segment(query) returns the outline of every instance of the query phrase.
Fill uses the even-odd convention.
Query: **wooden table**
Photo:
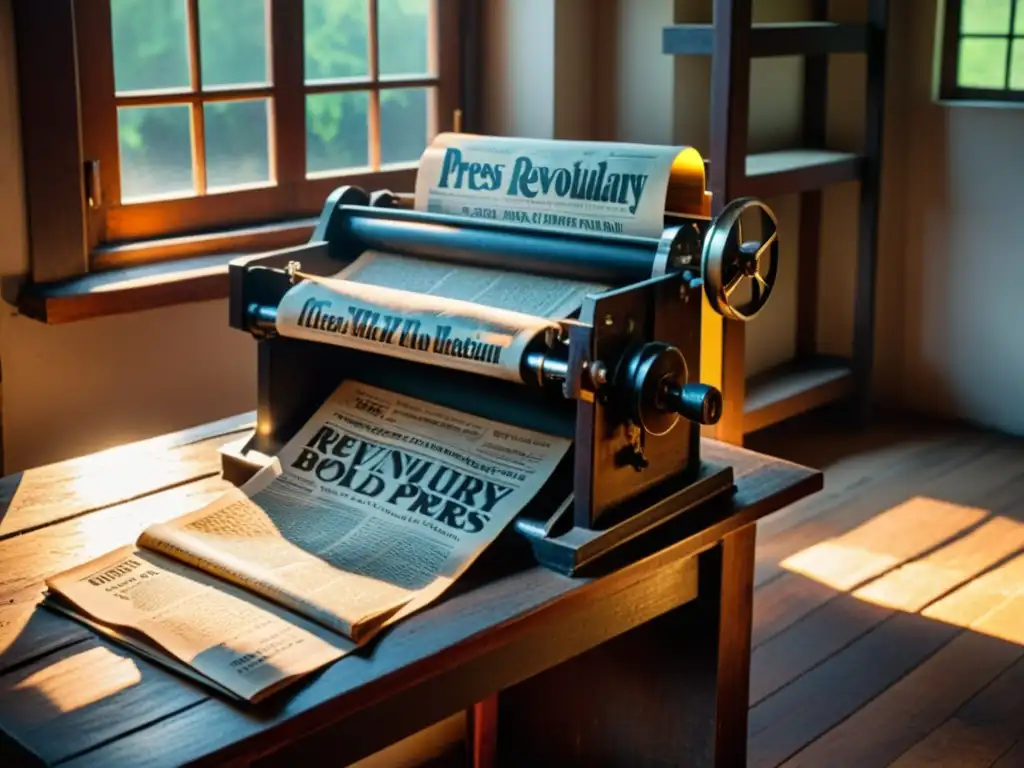
[[[570,579],[521,560],[484,556],[443,601],[393,628],[363,654],[345,658],[264,708],[236,706],[36,605],[45,577],[132,541],[147,525],[194,510],[224,491],[218,448],[252,428],[252,413],[199,428],[7,477],[0,481],[0,591],[0,643],[0,766],[36,762],[77,767],[277,762],[344,765],[463,710],[470,710],[469,756],[478,764],[492,764],[495,753],[510,765],[744,765],[756,520],[823,487],[820,472],[719,443],[703,441],[704,456],[734,466],[738,490],[733,498],[682,516],[668,546],[642,543],[594,577]]]

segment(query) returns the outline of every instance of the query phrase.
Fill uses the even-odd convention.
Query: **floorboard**
[[[911,747],[893,763],[894,768],[913,768],[938,765],[955,755],[956,764],[962,768],[977,768],[989,766],[1011,748],[1024,733],[1024,659],[1018,659],[1015,663],[962,707],[958,712]]]
[[[1020,739],[1009,749],[993,764],[993,768],[1019,768],[1024,765],[1024,738]]]
[[[907,418],[858,431],[815,415],[748,437],[747,447],[825,469],[825,490],[759,525],[750,699],[750,766],[1024,766],[1024,527],[1024,441],[965,427]]]

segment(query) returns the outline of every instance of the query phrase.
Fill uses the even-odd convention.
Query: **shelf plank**
[[[784,150],[748,155],[746,159],[746,177],[740,184],[740,194],[764,198],[792,194],[824,188],[831,185],[860,179],[863,166],[863,159],[855,153],[821,149],[788,149]]]
[[[789,362],[751,377],[746,384],[746,397],[744,409],[744,433],[754,432],[802,413],[841,399],[853,392],[853,378],[849,361],[842,357],[814,356]]]
[[[832,22],[806,21],[799,22],[756,24],[752,26],[750,41],[751,56],[757,58],[787,56],[804,56],[837,53],[863,53],[867,48],[867,26],[862,24],[845,24]],[[663,28],[663,53],[671,55],[712,55],[714,51],[714,26],[710,24],[679,24]]]

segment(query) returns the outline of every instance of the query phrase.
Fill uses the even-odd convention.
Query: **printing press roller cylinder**
[[[341,254],[346,262],[368,250],[385,252],[429,260],[616,285],[638,282],[651,277],[659,243],[658,239],[632,236],[605,237],[597,234],[531,229],[527,235],[521,225],[418,211],[343,204],[336,209],[338,235],[351,249]]]
[[[525,228],[521,225],[412,210],[370,206],[370,196],[357,187],[342,187],[332,195],[335,205],[324,233],[343,262],[350,262],[368,249],[420,258],[621,286],[669,273],[697,270],[692,258],[699,247],[701,280],[711,308],[729,320],[748,321],[758,314],[768,301],[777,276],[779,249],[776,218],[768,205],[750,196],[730,201],[715,218],[666,228],[659,238]],[[753,210],[759,212],[760,238],[755,240],[744,238],[744,219],[748,224]],[[737,288],[749,281],[752,298],[739,305]],[[694,242],[694,235],[703,229],[703,242]]]
[[[695,221],[666,229],[660,239],[537,230],[496,222],[368,205],[370,198],[359,188],[342,187],[330,197],[331,216],[317,227],[317,237],[327,240],[332,258],[350,262],[369,249],[414,257],[614,284],[640,282],[672,272],[694,275],[696,250],[700,248],[700,282],[712,308],[726,319],[748,321],[765,306],[776,279],[779,249],[776,217],[764,203],[750,197],[730,201],[717,217],[707,222]],[[629,413],[631,420],[650,434],[666,434],[682,418],[705,425],[716,424],[722,412],[721,392],[702,384],[687,383],[687,368],[679,349],[654,340],[625,356],[610,380],[592,382]],[[568,378],[568,365],[563,350],[527,353],[520,372],[524,383],[539,385]],[[247,327],[257,336],[276,333],[277,307],[253,303],[247,305]],[[760,240],[744,238],[742,217],[753,209],[760,213]],[[745,281],[750,281],[752,298],[743,304],[735,303],[736,289]]]
[[[674,346],[660,342],[649,342],[625,355],[611,381],[591,381],[597,389],[608,388],[612,401],[628,410],[631,420],[651,434],[665,434],[675,426],[680,416],[696,423],[710,425],[717,423],[722,412],[721,393],[712,387],[697,383],[687,383],[687,367],[682,355]],[[544,386],[547,382],[563,382],[568,377],[568,362],[564,357],[548,352],[530,352],[524,357],[522,373],[524,383]],[[255,332],[272,335],[276,326],[277,307],[253,304],[249,308],[249,325]]]

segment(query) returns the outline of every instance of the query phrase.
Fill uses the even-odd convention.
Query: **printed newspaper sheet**
[[[371,348],[386,354],[502,378],[518,379],[523,347],[536,335],[541,318],[564,319],[579,309],[586,295],[606,291],[610,285],[435,261],[371,251],[365,253],[330,280],[310,280],[291,288],[279,305],[276,326],[280,334],[358,348]],[[663,232],[666,196],[673,166],[683,147],[527,139],[446,133],[438,136],[422,155],[417,175],[415,205],[420,210],[503,221],[535,228],[659,237]],[[519,312],[505,321],[480,314],[483,308]],[[392,292],[387,289],[452,300],[434,304]]]
[[[676,146],[553,140],[446,133],[438,135],[422,156],[416,179],[415,201],[416,209],[461,216],[485,218],[542,228],[659,237],[664,229],[665,204],[674,162],[688,148]]]
[[[153,552],[125,547],[49,580],[48,587],[60,597],[56,607],[67,612],[72,605],[84,612],[90,626],[113,629],[109,634],[152,658],[162,650],[214,684],[218,689],[250,701],[259,701],[301,676],[341,657],[356,644],[297,616],[289,616],[276,605]]]
[[[286,293],[277,306],[277,328],[287,328],[290,337],[330,342],[340,339],[352,348],[381,352],[397,357],[517,381],[521,380],[520,368],[525,348],[536,336],[557,328],[557,324],[545,318],[451,298],[348,281],[343,279],[309,276]]]
[[[120,550],[48,580],[49,602],[93,625],[103,625],[112,637],[184,665],[217,686],[252,701],[349,652],[384,627],[425,606],[442,594],[538,493],[569,449],[567,440],[482,419],[354,381],[344,382],[263,471],[205,508],[147,529],[134,547]]]

